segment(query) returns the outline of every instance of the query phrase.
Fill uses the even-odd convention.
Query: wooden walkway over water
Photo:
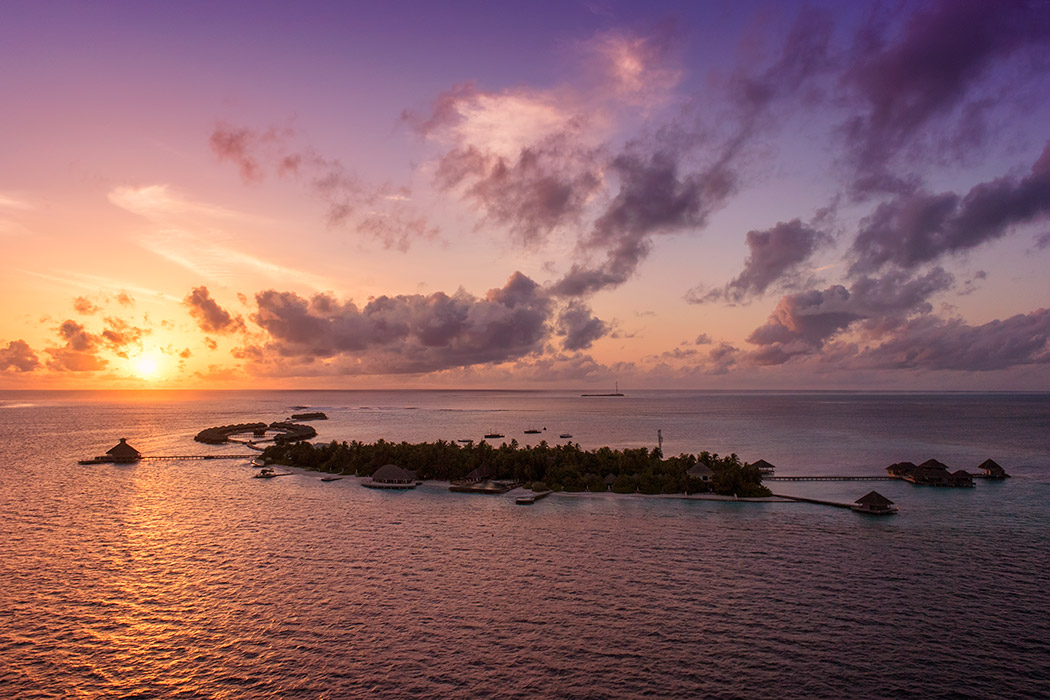
[[[774,493],[773,496],[780,498],[787,499],[792,501],[824,505],[848,509],[852,509],[852,504],[847,503],[835,502],[809,498],[779,494]]]
[[[762,479],[764,482],[769,481],[895,481],[900,479],[898,477],[888,476],[846,476],[825,475],[821,476],[767,476]]]
[[[217,460],[240,459],[252,459],[258,456],[250,454],[242,455],[231,455],[226,454],[222,455],[185,455],[163,456],[141,456],[140,461],[153,460]]]

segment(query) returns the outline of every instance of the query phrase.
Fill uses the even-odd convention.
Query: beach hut
[[[1002,479],[1009,478],[1009,476],[1001,466],[991,459],[988,459],[976,468],[982,472],[985,478],[990,479]]]
[[[137,461],[141,459],[141,453],[127,443],[125,438],[120,438],[117,445],[107,451],[107,455],[111,458],[113,462],[120,463],[128,463]]]
[[[402,468],[393,464],[388,464],[381,467],[374,472],[370,480],[363,482],[363,485],[370,488],[389,489],[410,489],[415,487],[416,476],[414,472]]]
[[[697,478],[704,482],[708,482],[713,476],[713,471],[706,464],[698,463],[687,471],[687,474],[691,477]]]
[[[852,506],[853,511],[870,514],[880,514],[878,515],[897,513],[897,508],[892,501],[875,491],[872,491],[864,496],[856,500]]]

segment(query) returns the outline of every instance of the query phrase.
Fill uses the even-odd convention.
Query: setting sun
[[[155,357],[148,355],[144,355],[135,359],[134,366],[136,372],[142,379],[153,379],[157,378],[159,371],[159,365]]]

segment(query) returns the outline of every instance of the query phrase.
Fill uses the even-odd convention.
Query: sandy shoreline
[[[690,500],[751,503],[795,503],[793,500],[774,496],[766,497],[742,498],[712,494],[643,494],[639,493],[621,494],[610,491],[602,492],[571,492],[562,491],[550,493],[550,497],[583,498],[660,499]],[[320,478],[327,476],[337,476],[343,481],[352,481],[359,485],[370,478],[354,475],[332,474],[331,473],[284,465],[274,464],[269,466],[289,471],[296,474],[307,475],[316,475]],[[529,488],[519,487],[500,494],[467,494],[471,495],[495,495],[513,498],[536,493]],[[423,480],[422,486],[432,485],[447,489],[452,483],[448,481],[432,480]]]

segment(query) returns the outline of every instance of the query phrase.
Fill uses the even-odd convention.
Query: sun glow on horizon
[[[161,371],[160,364],[156,355],[151,353],[141,355],[133,359],[133,367],[136,374],[141,378],[147,380],[153,380],[158,379]]]

